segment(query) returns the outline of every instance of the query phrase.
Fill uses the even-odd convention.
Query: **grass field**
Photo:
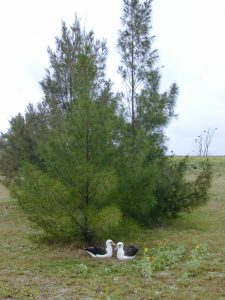
[[[73,245],[65,247],[47,246],[37,246],[30,241],[29,236],[32,230],[26,218],[17,205],[16,201],[10,198],[8,191],[0,185],[0,299],[84,299],[88,300],[95,299],[184,299],[225,300],[225,157],[210,157],[214,167],[214,173],[212,186],[210,190],[210,200],[207,205],[196,210],[189,214],[185,214],[170,226],[142,232],[133,242],[141,247],[135,260],[124,262],[120,262],[113,258],[109,260],[94,260]],[[189,168],[189,176],[194,176],[198,170],[199,158],[192,158]]]

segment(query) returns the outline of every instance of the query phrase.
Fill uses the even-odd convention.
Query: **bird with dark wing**
[[[120,260],[124,260],[133,259],[138,251],[139,249],[138,247],[134,245],[129,245],[131,246],[124,247],[124,244],[122,242],[118,242],[116,246],[115,251],[117,251],[117,258]]]
[[[113,254],[113,250],[112,246],[114,245],[115,247],[115,243],[110,239],[109,238],[106,242],[106,248],[102,248],[102,247],[95,246],[84,248],[84,250],[88,253],[94,258],[111,258]]]

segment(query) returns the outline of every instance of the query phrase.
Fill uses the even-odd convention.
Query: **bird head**
[[[116,244],[110,239],[109,238],[106,242],[106,246],[112,245],[110,246],[116,246]]]
[[[124,244],[122,242],[118,242],[116,245],[115,252],[118,248],[119,249],[124,247]]]

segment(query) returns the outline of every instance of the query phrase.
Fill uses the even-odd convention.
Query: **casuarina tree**
[[[198,191],[193,187],[199,184],[187,183],[184,176],[186,163],[176,164],[172,164],[165,154],[166,147],[165,144],[166,138],[164,134],[164,129],[175,115],[174,110],[178,93],[178,86],[173,82],[167,91],[161,93],[160,86],[160,82],[161,78],[160,69],[157,65],[159,56],[158,51],[153,48],[154,37],[152,34],[151,18],[152,8],[152,0],[123,0],[123,11],[121,19],[122,28],[119,33],[118,46],[121,59],[119,70],[125,84],[125,89],[123,101],[124,105],[126,127],[124,128],[120,145],[119,146],[120,155],[119,164],[119,194],[121,199],[120,203],[123,213],[137,219],[143,224],[147,225],[156,222],[166,216],[174,216],[184,209],[192,206],[193,202],[190,197],[195,198],[195,203],[199,203],[198,198],[200,199],[204,193],[197,193],[192,190]],[[200,174],[200,177],[207,178],[205,184],[201,184],[201,191],[206,190],[210,179],[210,167],[206,163],[206,171]],[[174,182],[176,182],[177,190],[173,190]],[[169,204],[174,202],[176,205]]]
[[[96,63],[100,42],[94,40],[93,33],[87,33],[83,31],[78,38],[83,41],[78,53],[74,54],[73,69],[71,66],[72,78],[72,91],[68,100],[66,91],[61,101],[58,92],[54,94],[51,86],[45,86],[45,101],[54,100],[58,105],[56,110],[61,112],[61,117],[58,116],[56,122],[51,123],[47,141],[39,141],[39,153],[44,166],[40,168],[28,162],[24,164],[14,191],[21,205],[35,224],[42,228],[49,239],[71,240],[79,239],[89,243],[95,239],[107,235],[107,232],[120,224],[122,217],[119,209],[112,200],[111,196],[117,185],[117,177],[112,164],[115,156],[115,145],[117,141],[117,124],[119,119],[116,113],[116,102],[105,89],[106,85],[104,81],[103,68]],[[63,90],[59,79],[59,83],[55,82],[57,91]],[[51,111],[47,117],[57,116]],[[73,44],[70,39],[67,44]],[[65,30],[65,25],[63,25],[63,33]]]
[[[161,92],[160,87],[161,73],[157,65],[158,52],[152,48],[154,38],[151,33],[151,0],[123,0],[122,28],[119,33],[118,46],[121,57],[119,70],[127,90],[114,96],[111,87],[111,81],[106,78],[105,73],[107,51],[106,42],[95,39],[94,33],[82,30],[78,17],[69,29],[63,22],[61,36],[56,38],[56,50],[49,49],[50,64],[42,81],[43,99],[36,107],[29,105],[24,116],[20,114],[11,120],[11,128],[0,138],[0,162],[5,162],[1,167],[2,173],[8,181],[11,189],[32,222],[37,226],[48,241],[80,241],[90,243],[95,239],[110,237],[121,238],[122,233],[127,235],[140,225],[146,227],[158,224],[167,218],[175,218],[180,212],[190,209],[206,202],[211,176],[210,164],[206,161],[194,180],[188,181],[185,175],[187,159],[177,162],[175,158],[166,156],[164,128],[175,115],[174,110],[178,89],[174,82],[167,91]],[[16,161],[14,156],[14,152],[18,156]]]

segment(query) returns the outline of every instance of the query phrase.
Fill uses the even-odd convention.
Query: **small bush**
[[[135,270],[137,270],[144,278],[149,279],[154,276],[155,272],[162,271],[168,269],[172,269],[182,262],[185,267],[185,271],[182,276],[178,279],[178,283],[182,285],[186,285],[190,275],[191,276],[194,276],[202,271],[202,267],[205,260],[209,255],[206,244],[197,244],[189,251],[182,244],[177,247],[173,247],[168,245],[161,246],[154,251],[150,252],[148,248],[145,248],[143,255],[134,265]]]
[[[189,258],[186,263],[187,272],[193,276],[194,276],[201,272],[202,270],[202,268],[206,258],[207,258],[209,254],[207,250],[207,244],[197,244],[191,251]]]
[[[138,261],[136,265],[136,269],[140,272],[143,277],[147,278],[151,278],[155,272],[164,270],[169,267],[173,267],[177,265],[178,262],[182,260],[185,255],[185,248],[182,244],[176,248],[174,248],[170,246],[160,246],[155,253],[151,252],[146,248],[144,249],[144,253],[142,258]]]
[[[210,186],[212,174],[212,170],[211,166],[207,160],[203,161],[197,176],[194,180],[190,181],[186,179],[186,173],[188,162],[188,156],[179,162],[172,158],[169,160],[164,160],[159,163],[159,169],[158,178],[155,190],[156,205],[154,207],[149,217],[149,222],[154,225],[162,222],[167,219],[171,219],[175,218],[183,211],[189,211],[196,207],[206,203],[208,199],[208,190]]]

